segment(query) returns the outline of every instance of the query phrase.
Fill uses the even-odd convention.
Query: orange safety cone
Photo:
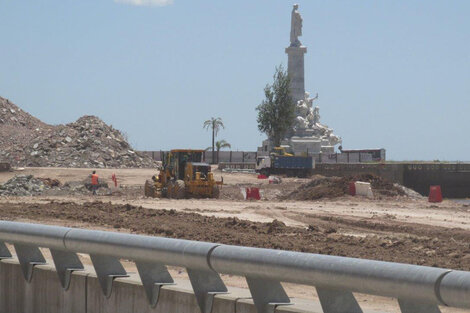
[[[437,185],[435,186],[430,186],[430,190],[429,194],[428,201],[432,203],[438,203],[442,202],[443,199],[442,198],[441,186]]]

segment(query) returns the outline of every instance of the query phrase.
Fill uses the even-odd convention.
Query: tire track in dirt
[[[89,202],[82,204],[52,201],[46,204],[30,203],[0,203],[0,219],[17,220],[51,224],[115,230],[141,234],[257,247],[325,254],[442,267],[470,271],[470,231],[399,222],[381,216],[372,219],[350,218],[309,214],[295,217],[310,227],[289,227],[277,220],[269,223],[253,222],[232,217],[228,218],[219,218],[192,213],[161,209],[147,209],[127,204],[122,205],[100,202]],[[353,235],[349,233],[358,233],[361,235]]]

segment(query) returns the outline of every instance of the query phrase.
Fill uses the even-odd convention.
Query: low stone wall
[[[321,164],[317,163],[315,167],[314,173],[325,176],[336,176],[340,177],[349,176],[354,176],[362,174],[373,174],[384,178],[390,181],[395,183],[404,184],[404,164],[366,164],[360,163],[354,164]]]
[[[176,285],[164,286],[161,290],[158,303],[155,308],[151,308],[148,303],[139,278],[135,275],[128,278],[119,278],[115,279],[111,296],[107,299],[103,294],[95,274],[89,271],[73,272],[69,289],[65,292],[61,287],[57,274],[52,266],[46,265],[35,266],[32,281],[28,284],[24,279],[20,266],[16,260],[12,259],[0,260],[0,312],[17,313],[60,313],[64,312],[73,313],[96,313],[100,312],[127,313],[148,313],[152,312],[165,313],[200,313],[196,300],[188,281],[178,281]],[[215,296],[212,313],[256,313],[255,309],[248,290],[237,288],[229,288],[230,293]],[[321,306],[316,302],[306,300],[294,299],[295,305],[277,307],[276,313],[322,313]]]
[[[9,163],[6,163],[0,162],[0,172],[9,171],[11,170],[11,167]]]

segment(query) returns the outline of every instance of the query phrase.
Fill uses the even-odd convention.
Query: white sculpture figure
[[[316,106],[313,111],[313,123],[314,125],[318,123],[319,123],[320,119],[319,107],[317,106]]]
[[[300,116],[297,116],[296,119],[296,124],[295,128],[298,130],[300,129],[302,130],[307,129],[309,125],[308,126],[308,121],[304,118]]]
[[[309,92],[305,92],[304,96],[304,100],[303,100],[307,105],[310,108],[314,107],[313,106],[313,101],[318,99],[318,92],[314,98],[310,98],[310,94]]]
[[[306,118],[308,114],[309,110],[308,104],[304,101],[306,100],[300,100],[297,102],[296,111],[297,115],[302,116],[300,117]]]
[[[307,119],[309,123],[309,128],[313,128],[314,122],[314,118],[313,109],[311,108],[310,107],[307,115]]]
[[[334,146],[338,144],[342,143],[342,141],[341,137],[337,136],[338,135],[331,134],[329,137],[329,141],[331,146]]]
[[[291,47],[299,47],[301,46],[301,42],[299,41],[298,37],[302,35],[302,18],[300,14],[297,9],[298,9],[298,4],[294,4],[291,16],[291,30],[290,37]]]

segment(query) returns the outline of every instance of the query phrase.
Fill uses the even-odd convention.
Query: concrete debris
[[[121,132],[108,125],[96,116],[83,116],[73,123],[62,125],[53,126],[45,124],[38,119],[23,111],[8,100],[0,97],[0,159],[10,162],[13,166],[44,167],[109,168],[156,168],[156,162],[150,157],[133,150]]]
[[[417,192],[413,190],[402,185],[398,184],[394,183],[396,184],[393,184],[395,188],[397,188],[403,191],[406,196],[409,196],[407,197],[417,200],[423,199],[427,198],[423,196]]]
[[[36,178],[32,175],[16,175],[4,184],[0,186],[0,196],[27,196],[50,195],[74,195],[91,194],[91,179],[87,178],[82,181],[73,181],[67,182],[62,185],[60,181],[56,179],[46,178]],[[107,183],[101,182],[98,187],[97,195],[107,195],[111,194],[111,190],[109,188]]]
[[[4,184],[0,186],[0,196],[28,196],[39,195],[45,190],[49,188],[42,180],[34,178],[33,175],[17,175],[9,180]]]

